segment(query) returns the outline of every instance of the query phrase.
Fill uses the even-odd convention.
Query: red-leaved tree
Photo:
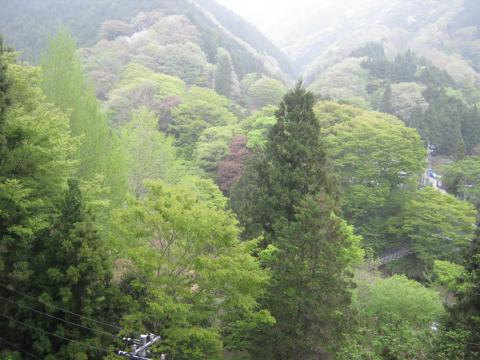
[[[238,180],[242,174],[245,164],[245,163],[251,152],[247,147],[247,137],[243,135],[238,135],[233,138],[229,148],[230,148],[230,153],[219,163],[218,172],[218,182],[220,189],[225,193],[223,194],[228,195],[232,187]]]

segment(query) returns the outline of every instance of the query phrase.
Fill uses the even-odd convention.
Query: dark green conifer
[[[111,273],[108,262],[107,253],[93,219],[86,208],[77,179],[69,179],[68,184],[68,189],[60,206],[60,214],[51,231],[46,235],[38,254],[36,266],[38,270],[36,282],[38,290],[42,297],[58,307],[69,310],[71,312],[99,320],[104,319],[113,299],[107,296],[110,287]],[[97,333],[70,326],[48,319],[41,319],[40,327],[56,332],[60,331],[68,338],[81,339],[86,342],[101,343]],[[48,347],[53,347],[54,351],[66,358],[73,355],[66,355],[72,350],[67,347],[68,343],[58,339],[52,338]],[[81,323],[90,328],[96,328],[97,324],[73,315],[61,314],[63,318],[75,323]],[[77,351],[86,352],[86,348]]]
[[[249,164],[233,195],[233,205],[245,226],[247,236],[265,235],[265,246],[271,244],[276,250],[268,265],[272,270],[272,281],[264,304],[277,320],[272,331],[265,331],[257,340],[257,347],[252,351],[257,359],[309,359],[328,358],[340,342],[345,316],[350,300],[350,278],[346,271],[348,259],[339,255],[351,245],[341,220],[335,214],[339,212],[335,182],[331,175],[323,145],[319,136],[319,125],[312,110],[314,97],[299,84],[285,96],[276,115],[277,121],[269,133],[266,149]]]
[[[295,207],[299,205],[304,196],[325,190],[329,193],[334,192],[335,188],[329,172],[324,146],[320,140],[319,135],[320,128],[312,109],[314,102],[314,96],[303,88],[300,82],[296,87],[285,96],[276,114],[277,122],[272,128],[268,135],[268,141],[265,151],[256,155],[248,164],[244,174],[232,195],[232,205],[239,215],[246,228],[246,236],[256,236],[265,231],[266,241],[270,242],[270,236],[274,234],[275,223],[289,222],[295,219]]]
[[[438,341],[435,356],[436,359],[457,359],[474,360],[479,358],[480,354],[480,222],[477,226],[477,231],[468,255],[466,261],[466,272],[462,279],[463,284],[460,287],[461,291],[457,296],[457,302],[449,312],[445,327],[442,331]]]
[[[475,106],[467,110],[462,118],[462,132],[465,143],[467,153],[471,154],[474,149],[479,145],[480,141],[480,112],[477,106]]]
[[[390,114],[394,113],[393,112],[393,108],[391,99],[392,95],[392,89],[390,84],[388,84],[385,89],[384,93],[379,106],[379,111]]]
[[[1,172],[1,166],[6,144],[6,139],[4,130],[5,124],[5,116],[6,110],[9,104],[8,91],[9,87],[9,83],[7,79],[7,66],[3,60],[4,49],[2,37],[0,35],[0,179],[2,175]]]
[[[230,54],[224,49],[220,48],[217,55],[217,61],[214,74],[214,90],[218,93],[228,98],[232,98],[233,88],[233,77],[234,71],[232,62]]]

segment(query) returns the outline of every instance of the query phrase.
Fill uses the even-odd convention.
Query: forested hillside
[[[472,360],[480,358],[479,228],[480,180],[480,92],[477,1],[465,0],[331,2],[292,12],[279,33],[287,57],[252,25],[213,0],[89,0],[5,1],[0,13],[0,168],[0,358],[11,360],[37,359],[286,360]],[[294,73],[287,56],[306,80],[293,83]]]
[[[477,28],[480,9],[478,2],[474,0],[457,0],[447,1],[443,0],[411,1],[370,0],[359,2],[342,2],[328,1],[321,7],[308,11],[304,17],[292,20],[287,34],[279,33],[282,39],[277,41],[295,65],[304,69],[306,80],[312,81],[327,68],[349,57],[352,52],[370,42],[382,43],[389,59],[410,49],[418,55],[426,58],[442,70],[448,71],[453,78],[462,85],[471,89],[478,85],[479,78],[478,47],[479,34]]]
[[[143,0],[134,2],[122,0],[97,0],[78,1],[72,0],[60,2],[53,0],[44,1],[8,0],[3,3],[0,15],[0,31],[5,35],[6,41],[22,52],[24,59],[36,60],[45,46],[48,36],[54,34],[61,25],[69,28],[81,47],[91,46],[103,38],[111,40],[119,36],[131,36],[156,22],[153,18],[142,19],[142,14],[155,11],[157,18],[175,15],[183,15],[198,37],[199,44],[207,60],[213,64],[217,55],[217,47],[225,47],[231,53],[237,74],[243,75],[249,72],[262,72],[281,76],[281,72],[290,75],[292,71],[284,55],[251,25],[247,23],[213,1],[209,0],[199,2],[187,0]],[[174,32],[181,32],[182,23],[171,23]],[[130,22],[139,15],[136,23]],[[175,43],[175,38],[169,41]]]

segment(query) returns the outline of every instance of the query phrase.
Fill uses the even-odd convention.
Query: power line
[[[118,331],[123,331],[123,329],[115,325],[93,319],[67,310],[54,305],[49,304],[40,300],[35,297],[29,295],[20,291],[14,289],[13,287],[0,283],[0,286],[20,295],[38,302],[48,307],[52,307],[64,312],[93,322],[116,329]]]
[[[43,333],[63,340],[71,342],[98,352],[102,352],[107,353],[110,351],[90,345],[89,345],[79,341],[61,336],[47,331],[42,329],[25,323],[17,320],[11,317],[1,314],[0,315],[0,316],[4,318],[19,324],[23,326]]]
[[[41,359],[35,355],[25,350],[24,350],[16,345],[12,343],[1,337],[0,336],[0,341],[2,341],[8,345],[26,354],[32,358],[38,360],[43,360]]]
[[[46,313],[25,305],[22,305],[10,299],[0,296],[0,299],[6,301],[15,305],[21,308],[23,308],[28,309],[44,316],[46,316],[65,323],[97,333],[106,335],[116,339],[123,339],[120,337],[112,334],[101,330],[89,328],[89,327],[76,323],[57,317]]]

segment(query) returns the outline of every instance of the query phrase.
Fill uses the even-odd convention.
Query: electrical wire
[[[16,345],[12,343],[1,337],[0,336],[0,341],[2,341],[8,345],[16,349],[17,350],[22,352],[26,354],[32,358],[38,360],[42,360],[42,359],[31,353],[25,350],[24,350]]]
[[[28,309],[37,313],[44,316],[75,326],[76,326],[83,329],[89,330],[96,333],[106,335],[111,337],[115,339],[123,339],[120,337],[112,334],[98,329],[93,329],[83,325],[66,320],[46,313],[25,305],[22,305],[10,299],[0,296],[0,299],[15,305],[21,308]]]
[[[115,325],[93,319],[67,310],[54,305],[49,304],[38,299],[37,298],[17,290],[10,286],[8,286],[0,282],[0,286],[8,290],[18,294],[24,297],[31,299],[40,303],[48,307],[52,307],[71,315],[73,315],[105,326],[108,326],[117,330],[118,331],[123,331],[123,329]]]
[[[23,326],[43,333],[63,340],[71,342],[98,352],[101,352],[108,353],[109,351],[105,349],[90,345],[84,343],[77,340],[72,339],[64,337],[60,335],[55,334],[34,326],[25,323],[17,320],[11,317],[1,314],[0,315],[0,316]]]

